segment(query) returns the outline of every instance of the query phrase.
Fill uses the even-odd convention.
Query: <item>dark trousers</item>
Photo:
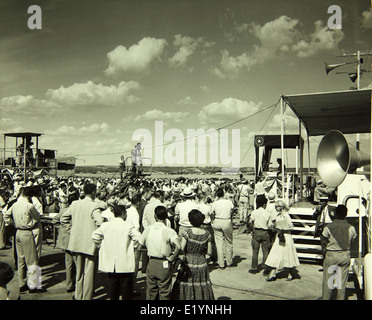
[[[133,290],[133,280],[134,274],[132,273],[108,273],[109,287],[109,294],[110,300],[119,300],[120,296],[122,297],[122,300],[132,300]]]
[[[255,229],[253,234],[252,237],[252,243],[251,241],[252,249],[252,263],[251,267],[253,268],[257,268],[258,266],[258,258],[260,246],[261,246],[263,255],[262,264],[264,264],[267,258],[270,248],[270,239],[269,232],[266,230],[261,230]]]
[[[163,267],[164,260],[153,259],[150,257],[146,272],[147,276],[146,300],[155,300],[158,298],[161,300],[170,300],[171,293],[172,287],[172,272],[171,265],[168,261],[168,267],[166,268]]]

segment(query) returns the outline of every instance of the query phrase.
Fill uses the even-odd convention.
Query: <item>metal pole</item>
[[[24,168],[24,182],[26,182],[26,139],[24,136],[22,140],[23,142],[23,161],[24,163],[23,162]]]
[[[359,201],[358,205],[359,221],[359,227],[358,246],[358,276],[361,276],[362,256],[362,218],[361,209],[362,199],[361,201],[362,193],[362,186],[361,188],[362,180],[364,179],[360,179],[359,186]]]
[[[281,97],[281,154],[282,159],[281,163],[282,169],[281,167],[282,175],[282,196],[284,200],[284,178],[285,174],[284,169],[284,104],[283,97]]]
[[[299,119],[299,141],[300,163],[300,196],[299,200],[302,201],[303,195],[303,151],[302,134],[301,122]]]
[[[357,56],[357,90],[360,90],[360,79],[361,73],[360,52],[358,49]],[[360,150],[360,136],[359,132],[356,136],[356,149],[359,150]]]

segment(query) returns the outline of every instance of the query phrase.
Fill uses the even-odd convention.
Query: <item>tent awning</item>
[[[371,89],[364,89],[362,90],[354,90],[333,92],[321,93],[315,93],[296,95],[291,95],[283,96],[283,99],[293,111],[303,124],[310,136],[324,135],[331,130],[339,130],[344,134],[367,133],[371,133]]]

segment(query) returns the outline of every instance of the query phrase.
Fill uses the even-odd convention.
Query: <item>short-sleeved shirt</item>
[[[231,211],[234,207],[234,206],[231,200],[225,199],[217,199],[212,205],[212,210],[215,214],[215,218],[220,219],[226,219],[226,220],[231,218]]]
[[[262,207],[252,211],[251,218],[250,218],[253,223],[254,228],[257,228],[267,230],[271,223],[271,216],[269,212],[265,209]]]
[[[172,229],[166,226],[161,222],[155,222],[154,224],[144,230],[142,234],[139,239],[139,243],[143,246],[147,246],[147,253],[149,257],[159,257],[157,258],[169,257],[172,251],[172,245],[179,246],[178,236],[176,232]]]
[[[186,227],[190,227],[192,226],[189,220],[188,215],[191,210],[199,208],[198,204],[194,201],[189,199],[185,201],[178,203],[175,208],[175,213],[177,216],[178,214],[180,219],[179,222],[180,225]]]
[[[324,230],[322,235],[329,241],[325,249],[331,251],[336,251],[343,250],[345,251],[350,250],[350,246],[351,242],[356,236],[356,231],[354,227],[345,220],[337,219],[331,223],[326,226]]]

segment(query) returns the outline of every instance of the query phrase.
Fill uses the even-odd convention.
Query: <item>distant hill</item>
[[[237,173],[241,172],[244,174],[254,174],[254,168],[250,167],[236,168],[225,168],[213,166],[201,167],[197,166],[152,166],[152,172],[158,174],[173,174],[177,175],[182,174],[217,174],[222,172],[225,173]],[[115,174],[120,169],[116,166],[110,166],[99,165],[95,166],[76,166],[75,170],[77,174],[95,174],[102,173]]]
[[[214,166],[207,166],[203,167],[197,166],[152,166],[152,173],[159,175],[163,174],[168,175],[186,175],[190,174],[201,175],[218,175],[220,174],[225,175],[242,173],[245,175],[254,175],[254,167],[231,168],[227,168]],[[100,174],[113,175],[119,171],[118,166],[111,166],[98,165],[94,166],[76,166],[75,171],[77,175],[82,174]],[[288,168],[287,170],[290,172],[295,172],[295,168]],[[312,169],[311,172],[316,172],[316,169]],[[303,170],[307,172],[307,169]]]

